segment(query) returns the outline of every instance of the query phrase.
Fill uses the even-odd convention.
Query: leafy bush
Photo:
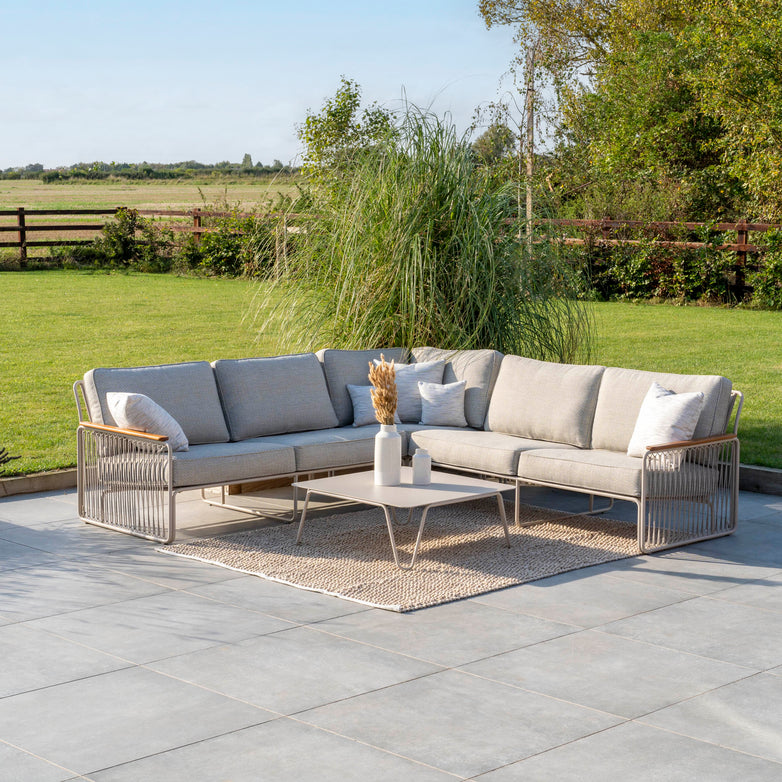
[[[782,309],[782,231],[768,231],[765,236],[766,248],[761,265],[758,270],[749,274],[747,281],[753,290],[752,303],[756,307],[778,310]]]
[[[122,207],[115,213],[114,220],[106,224],[101,233],[92,243],[52,249],[52,258],[64,268],[104,268],[157,273],[170,271],[171,267],[171,247],[173,240],[173,232],[158,227],[140,216],[136,210]]]
[[[201,234],[198,240],[192,235],[188,236],[176,251],[174,269],[179,273],[190,271],[212,276],[265,276],[272,267],[275,259],[277,222],[275,218],[262,216],[242,217],[235,212],[230,217],[209,218],[207,224],[210,230]]]

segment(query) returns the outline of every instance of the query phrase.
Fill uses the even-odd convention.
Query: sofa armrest
[[[735,434],[724,434],[693,440],[679,441],[658,445],[646,446],[646,450],[652,452],[677,449],[688,447],[692,447],[738,439]]]
[[[107,432],[115,434],[137,437],[144,439],[160,442],[164,442],[168,440],[168,436],[134,430],[120,428],[102,424],[97,424],[90,422],[80,421],[79,426],[88,429]]]

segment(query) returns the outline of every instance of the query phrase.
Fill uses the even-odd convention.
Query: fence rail
[[[537,225],[547,225],[562,228],[574,228],[590,235],[586,238],[560,236],[559,241],[568,246],[596,246],[600,247],[635,246],[645,244],[646,240],[621,237],[616,238],[616,232],[622,230],[641,230],[653,235],[657,246],[679,250],[694,250],[707,248],[715,250],[733,252],[737,256],[734,267],[735,279],[734,288],[738,296],[743,296],[746,270],[754,268],[748,261],[748,255],[756,255],[767,249],[762,245],[750,243],[750,232],[763,233],[782,229],[782,224],[773,223],[729,222],[686,222],[619,220],[546,219],[537,221]],[[680,231],[715,233],[736,232],[736,242],[685,241],[663,238]]]
[[[16,218],[14,223],[0,224],[0,248],[18,248],[20,264],[25,266],[28,256],[27,249],[35,247],[76,246],[91,243],[97,235],[109,223],[103,222],[77,223],[58,222],[40,223],[27,221],[29,217],[115,216],[123,207],[119,207],[96,209],[29,209],[22,207],[11,209],[0,209],[0,219],[10,217]],[[192,233],[197,241],[201,235],[211,229],[202,225],[203,218],[236,216],[242,218],[255,217],[254,213],[211,211],[196,208],[188,210],[164,209],[141,209],[135,210],[139,215],[155,217],[175,217],[190,218],[193,224],[167,226],[171,231]],[[44,239],[31,239],[28,235],[41,233],[60,234],[73,232],[92,233],[92,237]],[[12,240],[2,239],[6,234],[17,234]]]
[[[741,275],[747,264],[748,255],[755,255],[766,249],[761,245],[749,242],[750,233],[763,233],[782,229],[782,224],[747,222],[678,222],[625,220],[539,219],[535,225],[575,229],[587,235],[583,238],[563,235],[557,238],[565,244],[573,246],[630,246],[643,244],[644,240],[616,236],[619,231],[642,230],[654,236],[658,246],[687,250],[707,248],[736,253],[737,272]],[[106,226],[107,222],[83,223],[30,223],[27,218],[86,216],[115,216],[125,206],[111,208],[57,209],[30,209],[23,207],[0,209],[0,248],[19,248],[19,261],[23,266],[27,260],[27,249],[35,247],[73,246],[90,243]],[[257,217],[255,213],[211,211],[196,208],[188,210],[174,209],[134,209],[139,215],[153,217],[189,218],[192,222],[186,225],[167,225],[171,231],[191,233],[197,239],[211,229],[203,225],[203,218],[238,217],[242,218]],[[664,238],[682,230],[690,232],[736,233],[736,241],[720,243]],[[92,233],[92,237],[64,238],[59,235],[73,232]],[[56,239],[32,239],[27,236],[42,233],[59,234]],[[287,232],[292,230],[283,219],[283,248],[286,244]],[[2,224],[2,218],[15,217],[15,223]],[[11,241],[2,238],[9,234],[17,234]]]
[[[593,235],[586,239],[575,237],[560,237],[563,242],[569,245],[592,245],[613,246],[642,244],[644,240],[623,238],[613,238],[612,234],[621,229],[643,230],[658,237],[668,236],[675,231],[706,231],[715,233],[736,232],[736,242],[719,244],[702,241],[683,241],[660,238],[657,242],[659,246],[682,249],[698,249],[707,248],[736,252],[738,262],[745,262],[747,253],[758,253],[766,249],[761,245],[749,243],[749,232],[763,233],[782,229],[782,224],[771,223],[727,222],[718,223],[696,222],[649,222],[629,220],[608,220],[546,219],[537,221],[538,225],[550,225],[564,228],[571,227],[579,229]]]

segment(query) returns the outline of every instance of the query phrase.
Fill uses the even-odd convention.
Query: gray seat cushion
[[[369,385],[368,374],[370,361],[379,359],[382,353],[388,361],[405,362],[409,352],[403,348],[389,348],[373,350],[349,350],[327,349],[319,351],[317,355],[323,366],[330,398],[340,427],[353,423],[353,409],[347,385]]]
[[[293,474],[295,470],[294,452],[292,448],[272,443],[260,443],[256,440],[237,443],[224,443],[193,446],[187,452],[176,452],[172,455],[173,467],[173,483],[176,488],[201,485],[211,485],[272,476]]]
[[[424,448],[429,452],[433,461],[440,464],[515,477],[520,453],[529,448],[562,448],[560,444],[547,443],[494,432],[460,428],[422,428],[410,429],[409,453],[413,454],[416,448]]]
[[[452,351],[429,347],[414,348],[412,352],[416,362],[425,362],[439,360],[446,360],[442,383],[447,384],[462,380],[466,380],[464,407],[464,412],[469,426],[476,428],[483,427],[492,391],[498,375],[503,356],[500,352],[487,349]]]
[[[208,362],[188,362],[184,363],[130,368],[99,368],[88,371],[84,377],[84,395],[92,422],[116,426],[106,403],[106,393],[111,392],[126,392],[143,394],[149,397],[173,417],[182,428],[190,444],[218,443],[229,441],[229,436],[212,368]]]
[[[653,381],[676,393],[699,391],[704,392],[704,403],[693,437],[700,438],[725,433],[731,409],[731,381],[721,376],[705,376],[658,373],[618,368],[607,368],[602,377],[595,411],[591,445],[595,448],[626,452],[633,432],[642,402]]]
[[[642,459],[613,451],[598,450],[556,449],[529,450],[520,456],[518,467],[518,476],[534,482],[559,484],[581,489],[592,490],[598,493],[607,493],[636,497],[640,497]]]
[[[213,365],[232,440],[236,441],[273,434],[323,429],[337,426],[337,421],[328,393],[322,367],[314,353],[287,356],[216,361]]]
[[[271,442],[292,447],[295,454],[296,471],[302,473],[361,464],[371,464],[374,459],[374,438],[379,429],[379,425],[370,425],[356,428],[351,425],[334,429],[296,433],[263,438],[260,442]],[[406,453],[407,435],[402,432],[402,453]]]
[[[556,484],[601,494],[640,498],[643,459],[608,450],[591,450],[542,449],[523,452],[519,458],[518,476],[533,483]],[[678,469],[662,470],[655,474],[654,489],[648,489],[650,496],[680,497],[697,495],[707,487],[712,491],[719,476],[718,471],[693,463],[683,463]]]
[[[485,426],[486,430],[538,440],[567,444],[582,448],[590,448],[593,417],[601,379],[605,367],[560,364],[509,355],[504,357],[489,405]]]

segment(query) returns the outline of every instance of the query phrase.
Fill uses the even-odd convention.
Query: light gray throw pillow
[[[440,360],[410,364],[394,364],[398,398],[397,411],[402,422],[409,423],[418,423],[421,419],[421,399],[418,387],[418,382],[442,383],[445,361]],[[376,365],[380,363],[379,359],[375,361]]]
[[[118,427],[143,432],[167,436],[173,451],[187,451],[189,447],[188,439],[178,422],[163,408],[146,395],[137,393],[113,392],[107,392],[106,399],[109,410]]]
[[[692,439],[704,402],[704,396],[702,392],[675,393],[653,382],[642,403],[631,439],[627,451],[628,456],[643,457],[647,446],[664,444],[672,442],[685,441]]]
[[[364,426],[378,423],[371,397],[372,386],[365,386],[348,384],[346,387],[349,393],[353,407],[353,426],[356,427]],[[395,423],[401,423],[397,412],[395,412],[394,419]]]
[[[465,427],[468,425],[465,415],[465,397],[466,379],[448,384],[441,384],[419,381],[418,385],[422,406],[422,415],[419,424],[437,426]]]

